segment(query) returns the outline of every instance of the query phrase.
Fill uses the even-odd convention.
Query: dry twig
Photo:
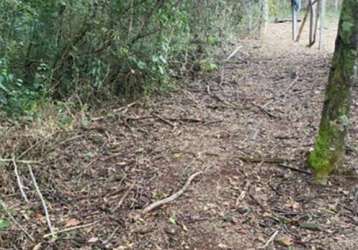
[[[237,48],[227,57],[225,61],[229,61],[241,48],[243,46],[237,46],[239,47],[235,47]]]
[[[41,161],[25,160],[14,160],[18,163],[27,164],[39,164],[40,162]],[[0,162],[7,163],[12,163],[13,161],[13,159],[0,158]]]
[[[272,234],[272,235],[265,244],[264,246],[258,248],[260,249],[264,249],[268,247],[269,245],[275,238],[279,232],[280,231],[276,231],[276,232]]]
[[[89,227],[97,223],[97,221],[91,223],[75,226],[66,228],[61,230],[55,231],[52,233],[46,234],[42,237],[44,238],[48,238],[49,236],[53,236],[52,237],[59,234],[75,230],[84,228]]]
[[[168,120],[158,115],[153,113],[154,118],[155,117],[166,124],[167,124],[173,128],[174,128],[177,126]]]
[[[51,234],[54,239],[55,237],[55,233],[51,223],[50,217],[49,215],[47,206],[42,194],[40,190],[30,164],[28,164],[28,169],[37,193],[41,201],[45,214],[45,215],[49,230],[50,230],[50,236]]]
[[[105,245],[110,242],[110,241],[120,228],[122,226],[117,226],[113,231],[108,237],[107,239],[103,241],[104,246]]]
[[[288,162],[292,162],[297,161],[296,159],[274,158],[253,157],[245,156],[239,156],[239,159],[245,162],[258,163],[263,163],[276,164],[275,166],[288,169],[296,172],[303,173],[308,175],[312,174],[308,171],[307,171],[293,167],[287,165],[286,163]]]
[[[133,183],[124,194],[121,198],[120,200],[114,209],[113,208],[111,212],[113,213],[118,209],[120,208],[126,198],[129,194],[130,192],[133,188],[135,184]]]
[[[139,103],[136,101],[134,102],[133,102],[129,104],[119,108],[112,110],[111,111],[111,112],[106,114],[102,116],[94,117],[91,118],[91,121],[97,121],[102,120],[115,113],[127,113],[128,109],[133,106],[134,106]]]
[[[18,185],[21,195],[26,202],[29,203],[29,201],[26,194],[24,190],[24,186],[23,185],[20,177],[18,171],[18,167],[14,156],[12,159],[12,162],[14,166],[14,171],[17,181]]]
[[[250,103],[257,108],[263,113],[267,115],[271,118],[279,119],[280,117],[277,116],[273,114],[269,111],[265,109],[265,108],[260,105],[257,104],[253,102]]]
[[[287,90],[288,91],[295,85],[299,78],[298,74],[295,78],[286,89],[285,93],[286,92],[287,94]]]
[[[182,188],[177,192],[166,198],[155,202],[149,205],[145,208],[143,209],[142,214],[145,214],[163,205],[173,201],[182,195],[186,190],[194,179],[195,178],[203,172],[199,171],[190,176]]]
[[[246,162],[258,163],[265,162],[263,163],[279,164],[283,164],[281,163],[296,161],[296,159],[282,158],[271,158],[257,157],[243,156],[239,156],[238,158],[243,161]]]

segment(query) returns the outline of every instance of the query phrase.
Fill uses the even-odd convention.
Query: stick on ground
[[[234,51],[227,57],[225,61],[229,61],[233,56],[235,56],[236,53],[240,50],[242,46],[237,46],[239,47],[236,47]]]
[[[263,249],[267,248],[270,244],[275,238],[279,232],[280,231],[274,231],[276,232],[272,234],[272,235],[269,239],[265,244],[264,246],[260,247],[259,248],[259,249]]]
[[[179,197],[184,193],[191,183],[198,175],[203,174],[201,173],[203,172],[199,171],[190,176],[182,188],[177,192],[166,198],[155,202],[149,205],[145,208],[143,209],[142,214],[145,214],[163,205],[173,201]]]
[[[17,163],[28,164],[37,164],[41,163],[40,161],[24,160],[16,160]],[[7,163],[12,163],[13,161],[13,159],[8,159],[0,158],[0,162]]]
[[[51,234],[54,239],[55,237],[55,233],[51,223],[50,217],[48,211],[48,207],[47,209],[46,203],[40,190],[30,164],[28,164],[28,169],[37,193],[41,201],[45,214],[45,215],[49,230],[50,230],[50,236]]]
[[[63,233],[72,231],[80,229],[89,227],[97,223],[97,221],[91,223],[75,226],[66,228],[61,230],[55,231],[53,233],[45,234],[43,237],[43,238],[47,238],[51,236],[53,237],[53,235],[57,235]]]
[[[24,190],[24,187],[21,180],[20,176],[18,172],[18,167],[16,162],[15,157],[13,157],[12,162],[14,167],[14,171],[17,181],[20,192],[24,200],[28,203],[29,203],[29,201],[26,194]]]
[[[112,213],[119,209],[123,203],[126,198],[134,187],[134,183],[132,184],[131,184],[127,191],[125,193],[120,200],[116,206],[112,211]]]

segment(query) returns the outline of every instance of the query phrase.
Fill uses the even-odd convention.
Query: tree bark
[[[316,139],[314,150],[309,154],[308,162],[314,173],[316,181],[322,184],[326,184],[330,173],[335,170],[342,169],[345,151],[345,139],[349,122],[349,115],[352,98],[351,95],[352,87],[358,85],[358,0],[344,0],[340,19],[335,51],[334,54],[328,84],[326,89],[325,98],[318,136]]]

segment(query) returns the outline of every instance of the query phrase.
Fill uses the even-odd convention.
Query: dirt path
[[[224,70],[215,75],[201,77],[177,91],[145,104],[135,103],[127,108],[111,111],[111,115],[98,119],[86,129],[77,129],[68,134],[56,134],[47,141],[39,142],[33,151],[46,158],[46,164],[41,164],[34,169],[44,195],[49,204],[53,224],[59,229],[91,223],[88,227],[60,234],[58,240],[52,243],[41,238],[48,231],[40,203],[32,203],[31,209],[23,209],[23,200],[10,194],[18,193],[15,178],[3,174],[1,181],[3,192],[8,195],[5,200],[18,214],[17,218],[35,238],[41,249],[255,249],[264,246],[274,234],[269,248],[284,249],[291,246],[295,249],[358,249],[358,207],[353,198],[357,181],[335,176],[327,187],[318,187],[311,183],[311,176],[305,166],[306,154],[312,146],[319,119],[324,88],[327,79],[334,34],[334,30],[329,30],[326,50],[308,49],[302,44],[292,44],[289,39],[289,24],[272,24],[269,29],[264,42],[244,40],[240,52],[225,65]],[[164,198],[180,189],[188,177],[198,171],[203,171],[202,175],[195,179],[182,197],[140,218],[132,215],[154,201]],[[1,247],[7,248],[30,249],[34,246],[18,228],[14,228],[6,233],[0,232]],[[353,108],[353,119],[346,165],[357,168],[357,102]],[[27,190],[31,199],[37,201],[35,192]],[[24,185],[30,185],[30,180],[25,178]]]

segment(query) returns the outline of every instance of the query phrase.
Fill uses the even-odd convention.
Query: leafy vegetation
[[[164,88],[175,78],[179,77],[196,63],[205,71],[215,70],[216,66],[212,56],[215,47],[222,46],[235,30],[235,35],[250,32],[260,26],[260,1],[211,0],[207,1],[191,1],[187,0],[167,1],[132,0],[128,1],[107,0],[77,1],[63,0],[47,1],[5,0],[0,2],[0,31],[2,35],[0,39],[0,106],[9,114],[35,114],[39,104],[51,100],[93,104],[115,97],[130,99]],[[247,29],[248,22],[251,28]]]

